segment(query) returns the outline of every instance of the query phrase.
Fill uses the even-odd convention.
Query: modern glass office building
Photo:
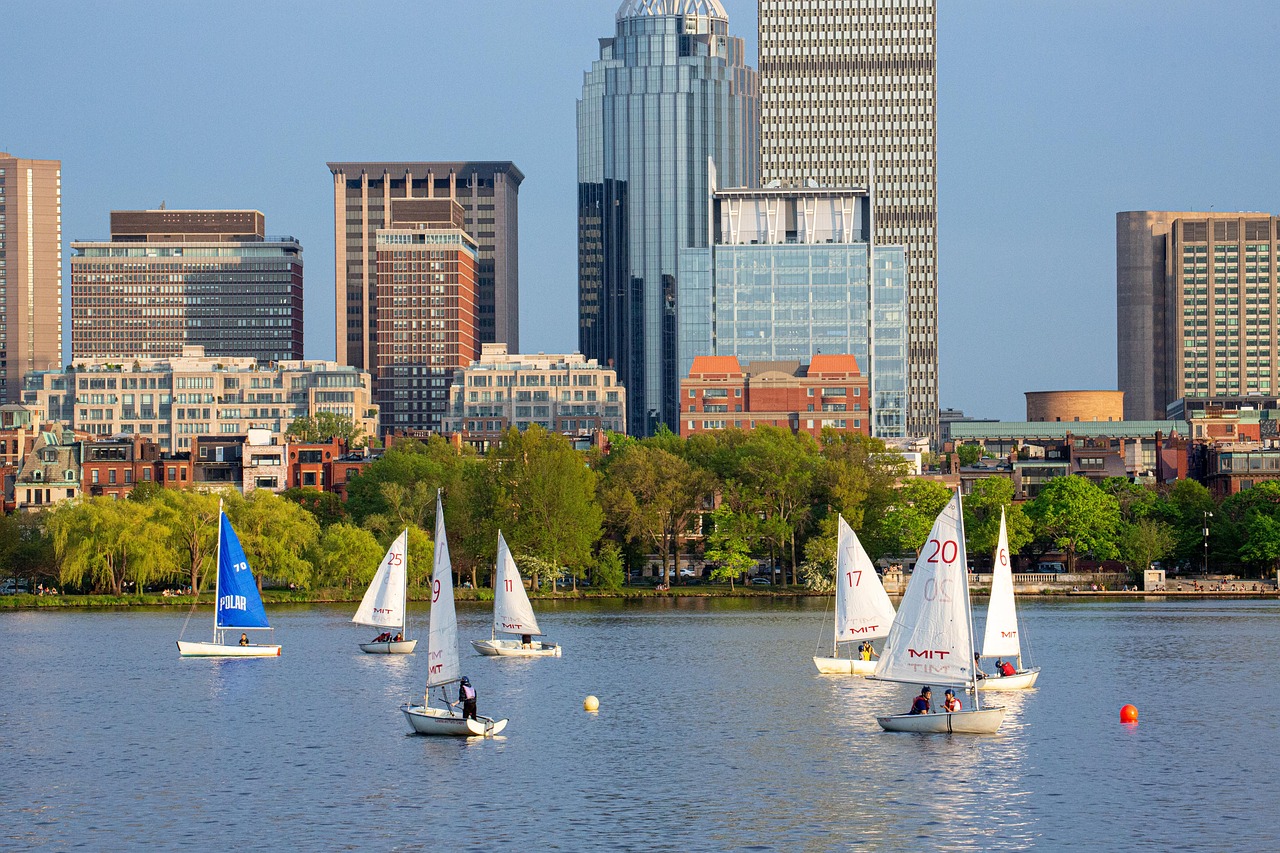
[[[874,436],[885,438],[907,437],[907,362],[908,306],[906,250],[901,246],[872,246],[868,239],[868,197],[864,190],[765,189],[717,191],[713,200],[714,242],[710,247],[684,250],[680,260],[679,361],[681,375],[687,375],[696,356],[735,356],[741,361],[810,360],[817,354],[852,354],[870,380]],[[873,250],[874,272],[867,259]]]
[[[708,206],[713,161],[723,185],[752,186],[758,184],[758,82],[756,72],[744,64],[743,40],[729,35],[728,17],[718,0],[625,0],[617,12],[615,36],[601,40],[600,57],[586,74],[577,108],[579,197],[579,346],[586,357],[615,368],[629,396],[628,431],[648,435],[662,422],[677,430],[678,387],[676,311],[683,296],[676,272],[681,249],[709,245]]]

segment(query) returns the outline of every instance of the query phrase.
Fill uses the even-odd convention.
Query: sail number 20
[[[932,539],[926,544],[926,548],[932,546],[933,550],[926,561],[930,563],[938,563],[940,558],[941,562],[947,564],[953,563],[958,558],[958,543],[954,540],[942,540]]]

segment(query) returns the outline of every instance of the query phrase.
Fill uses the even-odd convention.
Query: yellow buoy
[[[588,695],[585,699],[583,705],[585,711],[592,712],[597,712],[599,708],[599,701],[597,697],[593,695]]]

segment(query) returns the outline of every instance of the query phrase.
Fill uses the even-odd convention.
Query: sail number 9
[[[432,604],[436,603],[439,599],[441,591],[441,582],[438,580],[433,580],[433,586],[432,584],[433,591]]]

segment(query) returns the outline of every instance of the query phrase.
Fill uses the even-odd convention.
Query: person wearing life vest
[[[1000,671],[1003,676],[1012,676],[1016,674],[1016,670],[1014,666],[1011,662],[1005,661],[1000,665]]]
[[[980,680],[985,678],[986,674],[981,667],[981,655],[978,653],[974,653],[974,661],[975,679]]]
[[[872,661],[873,656],[877,656],[870,641],[865,641],[865,639],[859,648],[860,657],[864,661]]]
[[[931,713],[931,689],[927,686],[923,686],[919,695],[914,700],[909,715],[919,715]]]
[[[463,706],[463,712],[464,718],[477,719],[477,693],[467,677],[463,676],[460,682],[459,691],[459,699]]]
[[[945,690],[944,711],[950,713],[957,712],[962,710],[962,705],[960,701],[956,696],[954,690],[950,689]]]

